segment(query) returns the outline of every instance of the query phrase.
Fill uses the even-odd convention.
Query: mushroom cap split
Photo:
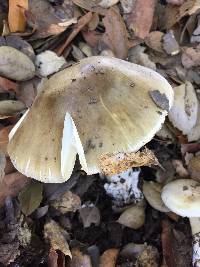
[[[173,91],[170,85],[161,75],[150,69],[118,59],[98,56],[84,59],[70,67],[57,73],[43,83],[42,88],[30,109],[11,132],[11,139],[8,146],[8,152],[14,165],[19,171],[28,176],[44,182],[65,182],[72,173],[77,153],[83,170],[90,174],[101,172],[99,165],[99,158],[106,153],[133,152],[138,150],[153,138],[155,134],[161,127],[168,110],[172,106],[173,98]]]
[[[200,217],[200,183],[191,179],[177,179],[165,185],[162,191],[161,197],[164,203],[170,210],[179,215],[185,217]]]

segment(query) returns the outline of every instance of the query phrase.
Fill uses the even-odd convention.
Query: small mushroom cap
[[[171,182],[164,186],[161,196],[164,203],[170,210],[179,215],[185,217],[200,217],[200,183],[197,182],[191,179],[178,179]]]
[[[154,101],[149,93],[155,90],[158,96],[161,95],[170,108],[173,101],[173,90],[167,81],[157,73],[147,68],[115,58],[103,57],[91,57],[82,60],[71,67],[57,73],[43,83],[41,91],[24,119],[19,126],[8,146],[8,151],[12,161],[19,171],[38,180],[46,182],[62,182],[68,179],[73,169],[76,155],[78,153],[82,168],[89,174],[100,172],[99,158],[106,153],[131,152],[136,151],[149,142],[161,126],[168,112],[161,107],[159,100]]]

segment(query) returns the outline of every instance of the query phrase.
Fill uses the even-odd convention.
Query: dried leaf
[[[0,148],[3,152],[4,150],[4,153],[7,153],[7,145],[9,140],[8,136],[13,127],[13,125],[8,125],[10,126],[7,126],[0,130]]]
[[[200,66],[200,46],[198,46],[195,48],[189,47],[184,49],[182,55],[181,60],[184,67],[188,69],[193,67]]]
[[[156,248],[152,246],[146,246],[144,250],[140,253],[137,259],[135,266],[138,267],[142,266],[147,267],[156,267],[160,266],[158,264],[159,254],[157,248]]]
[[[35,182],[30,184],[20,192],[19,196],[19,200],[22,212],[27,216],[34,212],[39,206],[42,200],[42,194],[43,188],[42,184],[38,182]]]
[[[19,81],[31,79],[35,74],[35,67],[32,61],[24,54],[16,49],[12,47],[5,46],[1,46],[0,49],[0,75],[4,76],[7,78]]]
[[[14,262],[14,261],[20,254],[19,246],[19,242],[17,241],[16,241],[9,244],[0,244],[0,262],[4,264],[6,266],[13,262]]]
[[[172,30],[171,30],[163,36],[163,48],[166,52],[168,54],[172,56],[176,55],[180,52],[180,48],[179,45],[176,40],[174,34]]]
[[[188,170],[190,174],[191,178],[197,181],[200,181],[200,156],[198,155],[194,157],[189,161],[188,168]]]
[[[0,101],[0,119],[3,119],[14,116],[18,114],[24,110],[26,109],[26,107],[21,101],[15,100],[2,100],[4,101]]]
[[[24,32],[25,30],[26,25],[26,21],[23,13],[23,9],[19,8],[22,7],[27,10],[28,8],[28,0],[9,0],[9,8],[8,19],[9,27],[11,32]]]
[[[171,226],[167,220],[164,220],[162,223],[162,233],[161,237],[162,243],[163,257],[164,262],[166,263],[168,267],[172,267],[176,266],[174,259],[174,255],[172,245],[172,240],[173,236],[172,235]]]
[[[25,104],[28,109],[32,104],[37,94],[37,88],[41,80],[36,77],[28,81],[22,82],[20,84],[20,90],[18,94],[17,93],[17,98]]]
[[[167,3],[174,5],[178,5],[178,6],[183,4],[186,0],[166,0]]]
[[[56,209],[60,211],[60,212],[64,214],[64,213],[72,211],[75,212],[79,207],[80,209],[81,201],[81,200],[78,195],[73,194],[71,191],[68,191],[66,192],[56,199],[52,201],[51,202],[51,206],[52,206]]]
[[[5,175],[6,160],[5,154],[0,150],[0,183],[1,183]]]
[[[98,6],[98,3],[101,1],[99,0],[72,0],[74,4],[75,4],[80,7],[86,10],[91,12],[95,12],[101,15],[105,15],[106,11],[107,10],[102,7]]]
[[[29,0],[29,2],[31,15],[29,11],[29,21],[30,23],[30,18],[36,26],[36,30],[32,36],[31,35],[31,39],[45,38],[52,35],[57,35],[61,33],[66,30],[69,26],[75,23],[76,23],[76,18],[73,17],[73,11],[74,10],[70,11],[71,7],[67,5],[66,7],[62,4],[62,17],[59,16],[59,12],[56,12],[56,9],[52,7],[52,5],[48,2],[50,1],[38,0]],[[33,27],[35,27],[34,24]],[[64,24],[63,22],[64,19]]]
[[[80,217],[83,223],[85,229],[86,228],[91,226],[91,224],[95,224],[97,227],[100,223],[100,213],[99,209],[92,204],[88,205],[83,205],[79,211]]]
[[[99,267],[114,267],[116,266],[117,256],[118,258],[119,249],[112,248],[114,249],[109,249],[104,252],[101,256],[100,259],[100,263]]]
[[[146,45],[150,47],[152,49],[158,52],[159,52],[163,53],[164,51],[162,47],[162,39],[164,35],[165,34],[159,31],[152,31],[152,33],[151,31],[145,40]]]
[[[100,3],[99,1],[98,6],[102,7],[103,8],[109,8],[114,5],[118,3],[120,1],[118,0],[100,0]]]
[[[165,94],[163,93],[162,95],[159,90],[152,90],[148,92],[150,93],[149,94],[156,105],[160,108],[164,110],[169,111],[169,101]]]
[[[128,54],[128,58],[130,62],[140,65],[150,68],[154,70],[156,70],[156,64],[152,61],[150,59],[148,55],[144,52],[146,48],[139,45],[138,45],[134,47],[130,49],[129,48]]]
[[[84,254],[77,248],[73,248],[71,252],[72,252],[72,260],[70,266],[71,267],[92,267],[91,259],[89,255],[85,254]]]
[[[130,11],[132,11],[135,0],[120,0],[120,1],[123,11],[124,14],[128,14],[132,12]]]
[[[114,155],[113,154],[109,154],[103,155],[100,159],[100,167],[103,173],[107,175],[111,175],[115,174],[120,173],[131,168],[132,167],[146,166],[157,165],[159,164],[157,159],[153,152],[146,148],[143,151],[126,153],[118,153]]]
[[[82,31],[82,34],[85,40],[89,46],[93,47],[97,47],[98,45],[98,44],[102,38],[102,33],[95,31]]]
[[[135,229],[135,230],[138,229],[144,225],[145,221],[145,209],[143,205],[136,205],[127,209],[122,213],[117,221],[118,222],[123,225],[130,228]]]
[[[136,37],[143,39],[145,39],[148,35],[152,25],[154,12],[156,0],[136,0],[134,3],[132,11],[128,18],[128,25],[129,29],[133,30],[134,33]]]
[[[70,251],[69,246],[67,242],[65,237],[66,233],[54,220],[51,220],[45,224],[44,227],[44,235],[46,239],[50,242],[51,247],[55,250],[59,250],[65,254],[65,255],[70,257],[71,259],[72,257],[72,255]]]
[[[1,184],[0,191],[0,205],[1,207],[4,203],[5,198],[8,196],[17,196],[20,191],[30,182],[30,179],[18,172],[13,172],[13,173],[5,175],[3,180]]]
[[[161,198],[162,185],[156,182],[152,181],[144,181],[143,186],[143,193],[146,199],[151,206],[155,209],[162,212],[168,212],[170,211],[164,204]]]
[[[0,90],[5,91],[12,91],[16,93],[19,93],[19,85],[16,83],[3,77],[0,77]]]
[[[128,53],[128,35],[126,27],[124,22],[121,16],[114,8],[110,8],[107,12],[105,17],[104,17],[103,21],[105,28],[105,32],[102,39],[105,44],[114,52],[115,56],[119,58],[124,59],[127,57]],[[117,31],[114,30],[117,29]]]
[[[58,267],[58,262],[57,264],[58,256],[58,255],[56,251],[52,248],[51,247],[48,257],[48,267]]]
[[[61,48],[60,46],[58,50],[57,48],[57,55],[62,55],[64,51],[76,36],[91,20],[92,18],[92,14],[93,13],[89,12],[87,13],[78,20],[78,22],[76,26],[68,37],[66,41],[61,46]]]

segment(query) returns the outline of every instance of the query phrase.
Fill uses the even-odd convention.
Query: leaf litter
[[[106,266],[111,267],[138,266],[165,266],[190,267],[192,260],[192,246],[191,231],[187,220],[168,211],[161,199],[162,186],[172,180],[182,177],[200,180],[199,156],[200,126],[199,86],[200,82],[200,32],[199,28],[200,4],[198,0],[168,0],[164,1],[130,0],[97,0],[93,1],[71,0],[14,0],[0,2],[0,28],[1,32],[0,43],[0,180],[0,261],[3,266],[41,266],[56,267],[64,266],[75,267],[82,266],[89,267]],[[174,89],[175,101],[163,128],[152,140],[144,150],[134,153],[119,155],[104,154],[101,166],[103,174],[90,176],[81,171],[78,162],[69,181],[62,184],[43,184],[36,182],[18,172],[9,160],[7,149],[10,131],[25,112],[32,104],[44,81],[44,77],[49,76],[75,63],[81,59],[97,55],[101,55],[123,59],[155,70],[167,79]],[[158,93],[159,88],[150,88],[149,95],[160,112],[170,109],[165,95]],[[130,167],[137,175],[128,176]]]

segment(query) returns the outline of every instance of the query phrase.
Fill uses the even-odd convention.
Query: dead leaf
[[[0,150],[0,183],[1,183],[5,175],[6,160],[5,154]]]
[[[9,46],[1,46],[0,49],[0,60],[1,58],[0,67],[0,75],[5,76],[5,77],[13,80],[20,81],[31,79],[35,74],[35,67],[33,63],[28,56],[14,48]]]
[[[133,167],[145,166],[158,165],[159,163],[156,157],[152,151],[146,148],[142,151],[126,153],[118,153],[114,155],[113,154],[109,154],[103,155],[100,159],[100,167],[102,171],[105,175],[111,175],[120,173],[129,169]]]
[[[200,181],[200,156],[198,155],[194,157],[189,161],[188,168],[188,170],[191,177],[193,179],[197,181]]]
[[[41,183],[37,182],[32,182],[34,183],[31,183],[21,191],[18,197],[19,199],[21,209],[23,213],[27,216],[34,212],[39,206],[42,200],[42,195],[43,187]]]
[[[163,256],[163,260],[167,265],[168,267],[172,267],[176,266],[174,259],[174,256],[172,244],[172,238],[173,238],[172,234],[171,225],[170,225],[168,220],[163,220],[162,225],[162,233],[161,237],[162,243]]]
[[[29,5],[28,4],[28,0],[9,0],[9,8],[8,19],[9,27],[11,32],[24,32],[25,30],[26,25],[26,21],[24,16],[23,11],[20,7],[22,7],[27,10]]]
[[[21,82],[20,85],[20,89],[18,94],[17,92],[17,98],[25,104],[28,109],[32,104],[37,94],[37,90],[38,84],[39,84],[41,80],[38,78],[36,77],[28,81]]]
[[[151,60],[150,59],[148,54],[143,51],[145,51],[145,47],[141,46],[142,45],[138,45],[134,47],[130,49],[129,48],[128,54],[128,58],[130,62],[140,65],[150,68],[154,70],[156,70],[156,64]]]
[[[56,50],[57,55],[60,56],[62,55],[64,51],[76,36],[91,20],[92,18],[92,14],[93,13],[89,12],[87,13],[79,19],[77,24],[74,28],[71,33],[68,37],[66,41],[57,49]]]
[[[9,140],[8,136],[13,127],[13,125],[8,125],[10,126],[7,126],[0,130],[0,149],[6,153],[7,153],[7,145]]]
[[[18,241],[16,241],[9,244],[3,244],[5,243],[0,244],[0,262],[4,264],[6,266],[13,262],[20,254],[19,245],[20,245]]]
[[[123,11],[124,14],[128,14],[132,12],[130,11],[132,11],[135,0],[120,0],[120,1]]]
[[[103,8],[109,8],[114,5],[118,3],[120,1],[118,0],[100,0],[98,4],[98,6],[102,7]]]
[[[3,91],[12,91],[16,93],[19,93],[19,85],[16,83],[10,80],[3,77],[0,77],[0,90]]]
[[[72,0],[73,3],[82,8],[86,10],[91,12],[95,12],[101,15],[105,15],[106,11],[107,10],[102,7],[98,6],[98,3],[101,1],[99,0]]]
[[[71,253],[65,235],[68,233],[58,225],[55,221],[51,219],[51,220],[44,225],[44,236],[50,243],[51,247],[55,250],[59,250],[67,256],[68,256],[71,258],[72,258],[72,254]]]
[[[105,44],[112,50],[117,58],[125,59],[127,57],[128,53],[128,35],[126,27],[124,22],[120,14],[114,8],[110,8],[107,12],[105,17],[104,17],[103,21],[105,28],[105,32],[102,39]],[[114,30],[117,29],[117,31]]]
[[[166,52],[168,54],[172,56],[176,55],[180,52],[180,48],[178,43],[175,38],[174,34],[172,30],[171,29],[168,33],[164,34],[163,39],[163,48]]]
[[[99,23],[100,20],[99,17],[98,13],[93,13],[92,19],[91,20],[88,24],[88,27],[89,31],[94,31],[97,27]]]
[[[70,212],[70,211],[74,212],[78,209],[80,208],[81,204],[81,200],[78,195],[74,194],[70,191],[68,191],[66,192],[56,199],[52,201],[51,202],[51,206],[58,210],[62,213]]]
[[[152,31],[152,33],[151,31],[145,40],[146,45],[150,47],[152,49],[158,52],[159,52],[163,53],[164,51],[162,47],[162,39],[164,35],[165,34],[159,31]]]
[[[13,172],[13,173],[5,175],[2,182],[1,181],[0,192],[0,205],[1,207],[4,203],[5,198],[8,196],[17,196],[20,191],[30,182],[30,178],[28,178],[22,174],[18,172]]]
[[[195,48],[190,47],[184,48],[183,47],[183,51],[181,59],[183,66],[187,69],[198,66],[200,66],[200,46],[198,46]]]
[[[100,258],[100,262],[99,267],[115,267],[116,265],[117,258],[119,253],[119,249],[112,248],[107,250],[102,254]]]
[[[128,18],[128,25],[129,29],[133,30],[135,36],[142,39],[145,39],[148,35],[152,25],[154,12],[156,0],[135,0],[132,11]]]
[[[102,36],[103,34],[99,32],[95,31],[82,31],[82,33],[83,37],[89,46],[93,47],[97,47],[98,45],[98,44],[102,38]]]
[[[117,221],[119,223],[125,226],[136,230],[143,226],[145,222],[145,207],[142,205],[135,205],[127,209],[122,213]]]
[[[160,266],[158,264],[159,254],[157,248],[153,246],[146,246],[145,248],[139,255],[136,262],[135,267],[156,267]]]
[[[31,14],[29,12],[29,20],[31,19],[35,25],[32,26],[37,28],[36,29],[34,33],[31,37],[32,40],[35,40],[39,38],[45,38],[52,35],[57,35],[61,33],[66,30],[69,26],[75,23],[76,23],[76,19],[74,20],[73,16],[73,12],[70,11],[70,7],[68,6],[64,7],[64,3],[62,6],[62,17],[61,19],[58,15],[58,11],[56,14],[56,9],[48,2],[50,1],[38,0],[29,0],[29,2]],[[63,19],[65,20],[65,24],[60,24],[59,26],[59,23],[63,23]],[[69,23],[66,22],[68,21]]]
[[[82,221],[84,228],[90,227],[92,225],[90,224],[95,224],[97,227],[100,223],[100,212],[98,208],[92,204],[85,204],[87,205],[83,205],[79,211],[80,217]]]
[[[183,4],[186,0],[166,0],[167,3],[174,5],[178,5],[178,6]]]
[[[48,267],[58,267],[58,262],[57,264],[58,256],[58,255],[56,251],[52,248],[51,247],[48,257]]]
[[[72,252],[72,260],[70,266],[71,267],[92,267],[91,259],[89,255],[85,254],[84,254],[77,248],[73,248],[71,252]]]
[[[182,160],[174,159],[172,161],[173,168],[174,167],[176,172],[180,177],[184,178],[188,178],[189,175],[187,169],[183,166],[183,162]]]
[[[26,109],[26,107],[21,101],[17,100],[2,100],[4,101],[0,101],[0,119],[3,119],[14,116],[18,114],[24,110]]]
[[[163,93],[162,95],[159,90],[152,90],[148,92],[150,93],[149,94],[152,99],[156,105],[160,108],[164,110],[169,111],[169,101],[165,94]]]

